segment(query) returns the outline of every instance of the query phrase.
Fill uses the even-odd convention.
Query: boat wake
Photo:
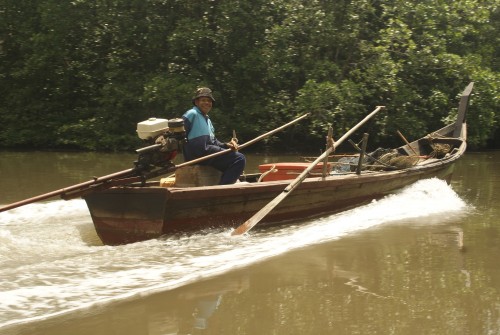
[[[446,183],[437,179],[428,179],[416,183],[398,193],[342,213],[298,222],[292,225],[254,230],[242,237],[230,237],[230,230],[187,236],[179,236],[114,247],[102,245],[95,234],[90,216],[83,200],[59,201],[30,205],[0,214],[0,264],[2,271],[0,278],[0,330],[10,325],[33,321],[111,302],[130,299],[168,290],[262,261],[295,249],[334,240],[385,224],[438,224],[446,222],[466,213],[469,207]]]

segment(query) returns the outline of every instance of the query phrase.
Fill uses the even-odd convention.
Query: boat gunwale
[[[444,165],[448,165],[459,159],[465,151],[465,148],[461,148],[452,155],[434,161],[427,164],[417,165],[407,168],[390,171],[384,170],[364,171],[359,175],[354,172],[328,175],[324,178],[321,176],[307,177],[300,186],[301,189],[317,188],[319,184],[323,187],[329,187],[333,184],[344,185],[354,181],[358,184],[366,183],[375,180],[384,179],[388,180],[398,178],[402,175],[406,175],[410,176],[441,168]],[[177,197],[183,197],[190,198],[197,193],[210,193],[214,196],[243,191],[247,193],[276,192],[282,191],[290,182],[290,180],[277,180],[279,181],[255,182],[243,182],[227,185],[216,185],[192,187],[176,187],[148,186],[141,187],[133,186],[122,186],[111,188],[106,192],[126,192],[130,190],[136,192],[140,190],[146,192],[158,192]]]

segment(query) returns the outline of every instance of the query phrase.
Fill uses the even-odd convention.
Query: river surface
[[[121,246],[103,246],[96,235],[85,202],[80,199],[65,201],[56,198],[0,213],[0,334],[92,335],[229,334],[500,334],[500,152],[468,153],[457,165],[451,185],[435,179],[423,180],[387,197],[342,213],[296,222],[290,225],[254,230],[244,237],[231,237],[229,230],[159,239]],[[6,204],[131,167],[134,155],[122,154],[20,152],[0,152],[0,205]],[[249,165],[246,172],[255,172],[257,164],[276,162],[283,157],[248,154]]]

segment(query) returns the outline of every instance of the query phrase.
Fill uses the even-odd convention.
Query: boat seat
[[[222,173],[218,170],[214,168],[209,166],[199,165],[195,165],[191,166],[187,166],[177,169],[175,175],[175,180],[174,187],[194,187],[207,186],[218,185],[220,181]]]
[[[453,146],[459,146],[463,141],[462,139],[451,137],[428,137],[428,140],[433,143],[436,143],[449,144]]]

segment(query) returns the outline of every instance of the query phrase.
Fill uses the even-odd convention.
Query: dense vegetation
[[[443,124],[455,115],[459,94],[471,80],[476,83],[469,116],[471,146],[480,148],[500,137],[500,17],[499,0],[414,1],[404,0],[338,0],[334,1],[314,0],[43,0],[0,0],[0,147],[105,150],[129,149],[138,145],[135,133],[136,123],[152,116],[168,118],[179,117],[189,107],[192,93],[197,86],[207,85],[216,92],[216,107],[212,114],[220,139],[228,139],[235,128],[241,141],[246,141],[305,112],[312,112],[312,117],[267,143],[271,146],[288,149],[322,143],[329,124],[334,125],[334,133],[338,137],[378,105],[387,105],[387,112],[380,113],[370,125],[370,140],[385,143],[401,141],[395,134],[398,128],[411,140]]]

